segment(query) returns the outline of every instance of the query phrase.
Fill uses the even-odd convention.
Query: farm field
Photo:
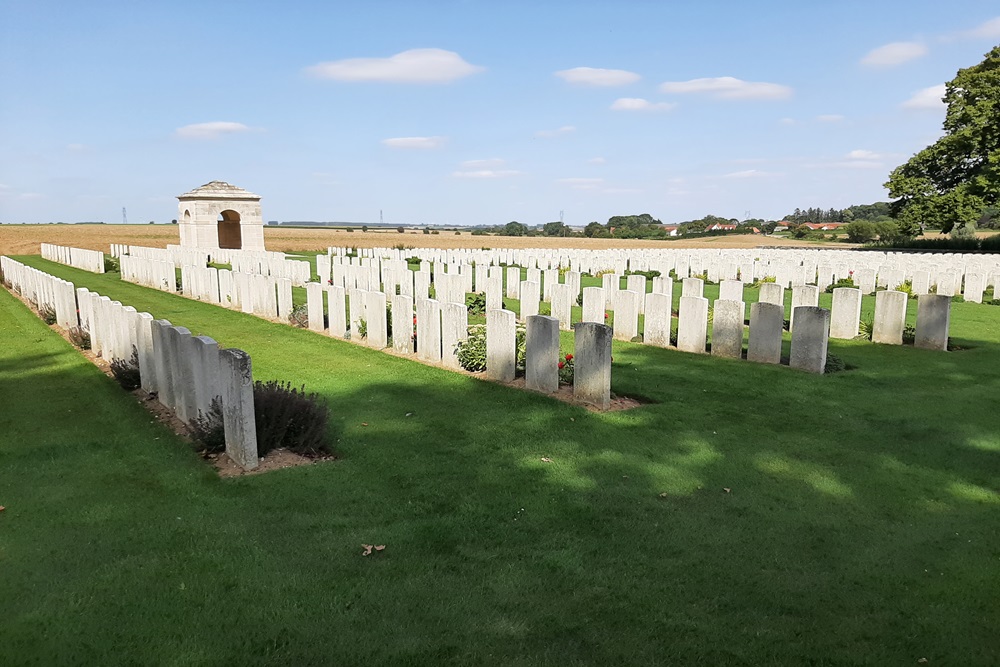
[[[392,247],[398,244],[417,247],[461,248],[595,248],[742,248],[766,246],[780,246],[797,247],[814,245],[808,242],[771,236],[744,235],[709,237],[696,240],[654,241],[606,239],[529,237],[474,236],[467,232],[457,235],[453,232],[426,234],[412,229],[401,235],[395,231],[366,232],[328,229],[286,228],[264,226],[266,248],[276,251],[318,251],[334,246],[369,247]],[[0,224],[0,254],[38,254],[40,243],[50,243],[107,252],[110,243],[162,247],[179,243],[179,233],[176,225],[113,225],[91,224],[67,225],[20,225]]]
[[[1000,432],[986,400],[1000,391],[1000,307],[954,302],[951,338],[964,350],[947,353],[832,339],[829,349],[853,368],[828,377],[615,341],[612,391],[651,401],[632,411],[602,414],[301,330],[30,257],[16,259],[252,354],[256,379],[283,379],[319,393],[331,406],[336,461],[221,481],[186,443],[154,423],[146,411],[4,290],[0,290],[0,506],[0,559],[0,664],[225,663],[256,664],[868,664],[994,665],[1000,648],[996,574],[1000,549]],[[360,545],[377,543],[387,550],[362,558]]]

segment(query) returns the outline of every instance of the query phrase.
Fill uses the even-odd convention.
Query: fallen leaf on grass
[[[725,487],[723,487],[723,491],[726,493],[730,493],[731,492],[731,488]]]
[[[366,422],[362,422],[361,426],[367,427],[369,424]]]
[[[921,664],[923,664],[928,663],[928,659],[926,658],[919,658],[917,662]]]
[[[382,551],[387,547],[384,545],[373,545],[363,544],[361,545],[364,549],[362,556],[366,556],[371,555],[373,551],[378,552]]]
[[[387,547],[384,545],[377,545],[374,547],[375,551],[382,551]]]
[[[670,495],[666,492],[663,492],[659,494],[660,499],[661,498],[665,498],[669,496]]]
[[[552,459],[551,458],[543,457],[541,459],[542,462],[551,463],[552,461]]]
[[[0,512],[4,511],[6,508],[4,506],[0,506]]]

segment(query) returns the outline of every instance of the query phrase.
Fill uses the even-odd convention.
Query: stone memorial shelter
[[[178,220],[181,247],[208,249],[264,250],[263,223],[260,205],[260,196],[222,181],[212,181],[179,196]]]

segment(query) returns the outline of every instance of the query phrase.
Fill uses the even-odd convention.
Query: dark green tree
[[[605,226],[598,222],[594,221],[587,224],[584,230],[584,236],[588,237],[599,238],[608,236],[608,232]]]
[[[899,221],[901,234],[911,235],[924,224],[941,228],[943,233],[976,222],[985,207],[1000,204],[1000,45],[988,52],[980,64],[960,70],[954,79],[947,83],[944,99],[947,108],[942,137],[893,171],[886,185],[892,198],[892,214]]]
[[[525,236],[528,230],[527,226],[516,221],[511,221],[504,226],[503,229],[502,234],[506,236]]]

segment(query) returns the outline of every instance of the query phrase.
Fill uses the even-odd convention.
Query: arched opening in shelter
[[[225,210],[220,213],[218,220],[218,240],[220,249],[241,249],[242,247],[240,216],[236,211],[230,210]]]

